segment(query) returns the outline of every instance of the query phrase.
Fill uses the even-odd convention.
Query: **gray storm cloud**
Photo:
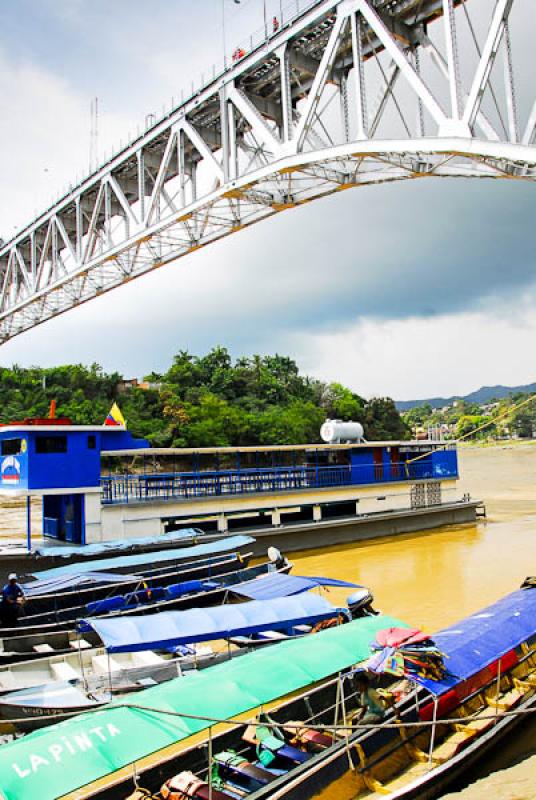
[[[284,349],[286,337],[298,334],[329,332],[366,319],[395,320],[450,314],[514,305],[516,295],[535,284],[535,230],[532,224],[534,187],[516,182],[472,182],[440,179],[356,190],[286,213],[148,275],[38,329],[50,342],[56,341],[66,360],[75,334],[81,359],[105,357],[113,364],[126,363],[136,373],[166,364],[174,353],[183,346],[200,353],[221,342],[236,353]],[[7,346],[15,355],[39,335],[29,333]],[[116,343],[111,354],[109,348],[111,338]]]
[[[368,320],[424,320],[482,310],[490,315],[515,316],[522,294],[533,290],[536,279],[535,259],[534,186],[517,181],[424,180],[355,190],[284,213],[157,271],[14,340],[0,350],[2,363],[51,363],[95,360],[133,374],[167,366],[173,354],[183,347],[200,353],[221,342],[235,354],[273,351],[290,352],[296,339],[331,334]],[[20,5],[8,4],[1,10],[0,61],[11,123],[0,131],[1,150],[6,156],[2,193],[12,199],[0,222],[23,223],[31,219],[35,204],[48,202],[48,183],[56,168],[64,182],[72,179],[80,161],[86,162],[89,98],[98,93],[103,109],[101,139],[112,128],[115,138],[127,134],[126,119],[155,109],[151,102],[180,96],[180,88],[221,55],[220,4],[214,0],[202,4],[155,2],[149,6],[139,0],[96,1],[89,5],[78,0],[57,0],[52,17],[37,0],[21,0]],[[526,103],[533,98],[534,54],[529,28],[517,25],[511,36],[517,42],[515,68],[521,78],[518,102],[526,117]],[[255,11],[253,2],[229,19],[228,40],[239,34],[239,15]],[[472,0],[476,22],[482,22],[491,0]],[[198,36],[189,38],[183,29],[187,4]],[[40,131],[27,124],[28,108],[38,109]],[[515,0],[530,15],[535,0]],[[14,54],[9,42],[20,36],[21,48]],[[52,167],[45,177],[43,166]]]

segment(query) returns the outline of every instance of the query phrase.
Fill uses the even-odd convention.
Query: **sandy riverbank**
[[[536,796],[536,754],[511,767],[492,774],[473,783],[460,792],[444,795],[441,800],[534,800]]]

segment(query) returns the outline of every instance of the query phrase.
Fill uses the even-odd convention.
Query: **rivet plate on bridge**
[[[223,194],[223,197],[233,199],[240,199],[243,195],[243,190],[241,189],[230,189]]]
[[[279,174],[290,174],[294,172],[298,172],[300,171],[300,167],[283,167],[278,170]]]

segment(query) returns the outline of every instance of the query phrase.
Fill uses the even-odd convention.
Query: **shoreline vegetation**
[[[489,448],[506,449],[535,446],[536,444],[536,438],[525,438],[527,439],[513,438],[498,439],[488,438],[490,439],[473,441],[466,440],[458,443],[458,449],[480,449]]]
[[[19,421],[29,417],[48,417],[51,401],[56,401],[56,415],[69,417],[75,424],[102,424],[113,402],[118,402],[129,429],[135,436],[147,438],[154,447],[183,447],[303,444],[318,442],[320,427],[326,418],[361,421],[366,438],[372,440],[407,440],[412,435],[390,397],[366,399],[337,382],[327,383],[300,373],[297,364],[289,357],[278,355],[240,357],[233,361],[225,347],[216,346],[205,356],[195,356],[183,350],[175,356],[168,370],[162,373],[152,372],[141,381],[126,379],[118,372],[106,373],[97,363],[87,367],[80,364],[46,368],[13,366],[0,368],[0,423]]]
[[[484,442],[500,443],[504,441],[527,441],[536,439],[536,393],[515,391],[508,395],[483,403],[471,402],[455,399],[452,403],[441,408],[434,408],[429,402],[401,411],[403,420],[416,437],[425,438],[427,434],[435,438],[449,438],[458,440],[463,437],[471,437],[471,443]]]

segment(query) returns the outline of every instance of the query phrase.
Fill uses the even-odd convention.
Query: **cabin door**
[[[400,460],[400,455],[398,447],[392,447],[390,455],[391,455],[391,475],[393,479],[397,479],[401,477]]]
[[[381,448],[374,448],[373,451],[374,475],[375,480],[383,480],[383,452]]]
[[[71,495],[44,495],[43,500],[43,535],[79,545],[82,541],[82,534],[84,522],[84,496],[79,494]]]

